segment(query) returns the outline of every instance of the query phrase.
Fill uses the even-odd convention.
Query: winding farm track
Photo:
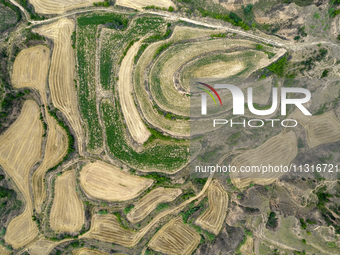
[[[279,47],[285,48],[288,50],[297,51],[310,46],[314,46],[319,44],[323,44],[335,47],[340,48],[340,45],[329,41],[323,41],[304,43],[295,43],[278,39],[268,35],[262,33],[262,36],[258,35],[238,29],[223,25],[210,24],[208,23],[180,16],[176,14],[170,13],[150,11],[144,11],[143,13],[147,14],[151,14],[164,17],[173,20],[178,21],[182,21],[201,26],[208,27],[206,28],[222,29],[227,32],[231,32],[269,44]],[[27,27],[53,22],[61,18],[83,13],[87,13],[96,11],[124,13],[112,8],[99,8],[93,7],[85,9],[79,9],[75,11],[71,11],[67,13],[48,19],[39,21],[35,21],[31,20],[29,13],[18,3],[14,0],[9,0],[12,4],[18,7],[24,14],[27,20],[32,24]]]

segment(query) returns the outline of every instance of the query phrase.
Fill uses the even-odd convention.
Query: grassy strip
[[[270,71],[275,74],[279,77],[284,77],[286,65],[287,65],[287,58],[288,57],[284,56],[276,62],[268,66],[269,71]]]
[[[117,14],[107,13],[109,14],[96,14],[86,15],[82,16],[77,19],[77,25],[80,26],[94,25],[107,24],[112,27],[113,26],[117,28],[126,28],[128,24],[129,20],[123,15]]]
[[[261,71],[261,75],[260,79],[263,79],[273,74],[277,76],[278,77],[283,77],[292,78],[286,76],[286,71],[288,63],[288,59],[287,55],[285,55],[282,57],[277,61],[266,67]],[[257,108],[256,105],[255,107]],[[260,107],[259,105],[258,107]]]
[[[131,41],[130,41],[128,45],[125,49],[118,63],[119,64],[121,64],[122,61],[126,55],[129,49],[133,46],[135,42],[139,41],[139,39],[135,39]]]
[[[96,41],[96,37],[97,25],[89,25],[87,26],[78,26],[76,43],[78,66],[77,64],[78,74],[78,81],[79,87],[78,89],[79,103],[82,116],[86,122],[88,138],[88,143],[87,145],[90,150],[95,150],[103,145],[102,131],[99,122],[96,105],[96,96],[95,63]]]
[[[134,205],[129,205],[125,207],[124,210],[124,214],[128,214],[134,207]]]
[[[160,46],[156,51],[154,55],[154,59],[156,58],[164,51],[172,45],[172,42],[168,42],[170,43],[166,43]]]
[[[106,0],[103,2],[97,2],[93,3],[94,6],[101,7],[108,7],[112,5],[110,1],[111,0]]]
[[[26,28],[27,33],[26,38],[24,42],[26,44],[30,41],[46,41],[45,37],[42,36],[36,33],[33,33],[31,30],[27,29]]]
[[[145,147],[153,142],[154,140],[158,139],[164,141],[170,141],[175,143],[178,142],[182,142],[186,140],[182,139],[176,139],[169,136],[164,135],[160,132],[154,129],[148,128],[148,129],[151,134],[151,135],[148,140],[144,143],[144,147]]]
[[[196,10],[204,17],[209,17],[215,19],[226,21],[236,26],[238,26],[245,30],[249,30],[250,29],[249,25],[247,25],[245,21],[242,20],[237,14],[233,12],[228,12],[230,13],[226,14],[226,9],[219,5],[220,4],[209,3],[206,1],[203,2],[195,0],[176,0],[179,2],[187,8],[188,8],[187,13],[191,14]]]
[[[57,122],[65,131],[67,135],[68,139],[68,146],[67,153],[61,161],[55,166],[49,169],[46,173],[51,172],[58,168],[62,163],[63,162],[70,158],[70,154],[74,152],[75,150],[75,143],[74,138],[70,131],[69,127],[57,116],[58,109],[55,109],[54,111],[50,109],[49,105],[48,107],[48,111],[49,113]]]
[[[209,17],[226,21],[234,25],[234,26],[238,26],[247,31],[248,30],[250,29],[249,25],[246,24],[236,13],[232,12],[228,13],[230,14],[225,14],[215,13],[208,10],[206,10],[202,8],[198,8],[198,10],[204,18],[205,17]]]
[[[143,53],[150,44],[151,43],[162,40],[164,40],[170,37],[171,35],[172,30],[171,29],[171,23],[167,23],[167,29],[164,35],[159,34],[153,35],[146,39],[144,44],[142,44],[136,56],[135,55],[134,63],[136,64]]]
[[[142,177],[155,180],[155,182],[156,182],[154,186],[164,185],[169,184],[171,183],[171,179],[163,174],[157,173],[152,173],[145,175]]]

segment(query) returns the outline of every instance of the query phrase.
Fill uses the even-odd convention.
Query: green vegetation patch
[[[117,158],[131,165],[142,169],[147,168],[166,170],[170,171],[178,168],[184,165],[188,161],[189,151],[187,145],[177,144],[163,144],[158,141],[148,146],[141,152],[137,152],[130,147],[125,138],[124,133],[125,128],[122,122],[122,118],[119,106],[117,104],[111,105],[110,103],[104,102],[101,107],[103,115],[103,118],[107,136],[107,144],[112,154]]]
[[[96,41],[97,25],[89,25],[85,26],[78,26],[76,43],[78,66],[77,64],[78,72],[78,87],[79,104],[82,116],[86,122],[88,142],[87,146],[91,150],[95,150],[101,147],[103,143],[102,131],[99,122],[96,105],[96,80],[95,76],[96,64]]]
[[[43,16],[41,16],[36,13],[33,6],[29,3],[29,0],[17,0],[18,3],[25,9],[26,9],[29,14],[31,19],[34,20],[43,20],[46,18]]]
[[[182,217],[184,223],[188,223],[189,218],[197,211],[198,211],[202,209],[207,206],[206,205],[208,200],[209,199],[205,198],[199,204],[195,206],[195,201],[191,202],[186,208],[185,210],[180,213],[180,214]]]
[[[284,77],[285,71],[287,64],[287,57],[285,56],[284,56],[278,60],[278,61],[274,63],[269,66],[268,67],[269,71],[270,71],[275,74],[279,77]]]
[[[107,90],[114,91],[116,82],[118,79],[118,66],[130,47],[140,38],[148,33],[158,33],[166,24],[162,18],[156,17],[139,17],[131,21],[130,25],[128,28],[129,20],[127,15],[123,15],[110,13],[111,14],[94,14],[81,16],[77,20],[76,50],[77,48],[79,92],[79,102],[82,115],[87,124],[88,146],[89,150],[95,150],[102,147],[103,141],[102,131],[99,122],[96,105],[96,77],[95,69],[96,63],[97,39],[101,33],[98,30],[98,25],[103,24],[107,28],[113,29],[112,33],[107,31],[103,34],[109,38],[103,38],[102,42],[102,46],[99,50],[100,58],[100,81],[103,89]],[[169,35],[169,24],[166,34]],[[155,39],[164,37],[158,35]]]
[[[16,23],[20,21],[22,17],[21,14],[20,10],[15,6],[4,0],[0,0],[0,32],[1,32],[11,27],[15,26]]]
[[[128,24],[129,21],[127,17],[119,14],[107,13],[109,14],[95,14],[80,16],[77,20],[77,25],[79,26],[96,25],[107,24],[112,27],[113,26],[116,28],[126,28]]]
[[[177,0],[177,1],[180,5],[185,6],[185,11],[189,14],[196,12],[200,13],[203,17],[210,17],[210,18],[222,20],[230,23],[236,26],[238,26],[245,30],[249,30],[250,26],[240,17],[234,12],[231,12],[227,13],[227,10],[221,5],[217,3],[217,4],[212,1],[190,0]],[[252,6],[249,11],[249,6],[247,10],[248,11],[247,15],[251,12]]]
[[[8,217],[8,215],[15,213],[15,211],[19,211],[23,205],[22,201],[18,200],[17,197],[17,193],[13,190],[8,187],[8,182],[3,174],[0,174],[0,215],[1,219]],[[2,237],[6,234],[6,230],[5,226],[0,225],[0,236]]]
[[[166,34],[161,36],[160,32],[165,25],[166,24],[162,18],[156,17],[138,17],[132,21],[129,27],[125,30],[112,30],[112,33],[108,32],[104,34],[108,37],[103,40],[101,49],[100,50],[100,79],[103,89],[111,91],[115,89],[115,84],[118,79],[118,64],[120,63],[130,47],[143,36],[149,33],[155,33],[155,34],[146,39],[143,48],[142,46],[135,59],[135,63],[151,41],[152,42],[163,39],[169,36],[171,32],[170,27],[170,22],[167,26]]]
[[[87,124],[88,145],[87,145],[90,150],[95,150],[101,147],[103,143],[103,139],[98,117],[96,106],[96,78],[95,80],[96,52],[97,45],[96,42],[98,25],[103,24],[111,28],[124,29],[128,26],[128,21],[127,17],[119,14],[111,14],[95,14],[80,16],[77,20],[76,44],[78,65],[78,79],[79,89],[78,87],[79,102],[81,113]],[[74,40],[74,34],[73,37],[73,42]]]
[[[270,212],[266,225],[266,229],[267,228],[271,230],[273,230],[277,228],[278,226],[278,218],[276,217],[276,213],[274,212]]]

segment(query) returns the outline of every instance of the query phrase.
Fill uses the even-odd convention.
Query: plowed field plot
[[[156,251],[171,255],[177,255],[181,254],[186,255],[192,254],[192,253],[196,248],[199,243],[201,238],[200,235],[188,226],[183,223],[181,217],[173,219],[169,222],[158,231],[149,242],[148,246],[152,249]]]
[[[213,181],[209,187],[207,192],[208,194],[208,198],[209,206],[207,210],[201,215],[197,219],[195,223],[200,226],[204,229],[216,235],[218,235],[223,225],[225,219],[228,206],[228,195],[224,188],[218,181]]]
[[[271,165],[272,166],[288,166],[292,160],[296,157],[297,153],[297,141],[295,133],[292,131],[285,133],[281,133],[278,135],[271,138],[263,144],[257,148],[247,151],[240,155],[236,157],[232,160],[231,165],[236,167],[238,170],[242,166],[257,167],[257,168],[262,165],[267,166]],[[267,173],[257,172],[254,169],[254,172],[232,173],[230,175],[235,186],[240,188],[244,188],[250,185],[251,183],[263,185],[267,185],[277,180],[284,172],[265,172]]]
[[[136,197],[141,194],[144,190],[151,186],[153,182],[153,180],[131,175],[125,172],[114,166],[107,164],[103,162],[97,161],[97,162],[88,164],[81,170],[80,175],[80,182],[81,186],[85,192],[90,198],[97,199],[112,201],[125,201]]]
[[[20,215],[12,220],[9,224],[6,231],[5,240],[15,248],[21,247],[33,240],[38,233],[38,229],[36,223],[32,220],[33,206],[29,189],[30,185],[29,180],[29,173],[34,164],[41,158],[41,148],[43,129],[40,119],[40,111],[38,105],[33,101],[29,100],[24,103],[22,111],[19,117],[5,133],[0,136],[0,164],[6,172],[12,179],[23,196],[26,204],[24,212]]]
[[[79,231],[82,227],[85,221],[85,216],[84,207],[82,202],[79,198],[76,192],[76,186],[75,171],[71,170],[64,173],[60,176],[57,177],[55,184],[55,195],[50,215],[50,224],[52,229],[56,231],[65,232],[74,232]]]

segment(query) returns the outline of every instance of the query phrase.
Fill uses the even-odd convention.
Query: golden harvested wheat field
[[[153,237],[150,241],[148,245],[150,248],[156,251],[171,255],[180,254],[187,255],[191,254],[196,248],[200,241],[200,235],[188,226],[183,223],[181,218],[178,217],[172,220],[162,227]]]
[[[72,1],[60,0],[53,1],[51,0],[29,0],[29,1],[34,7],[37,13],[50,14],[61,14],[71,10],[79,8],[84,7],[92,6],[94,2],[99,2],[95,0],[70,0]]]
[[[95,163],[89,163],[81,170],[80,175],[80,182],[81,186],[85,192],[90,198],[94,199],[98,199],[110,201],[124,201],[129,200],[138,196],[146,189],[152,185],[153,181],[150,179],[143,178],[136,176],[131,175],[122,171],[116,167],[100,161],[96,161]]]
[[[236,157],[232,160],[231,165],[236,167],[238,170],[242,166],[258,167],[262,165],[281,166],[279,165],[288,166],[292,160],[296,157],[297,153],[297,141],[295,133],[293,131],[285,132],[281,133],[278,135],[271,138],[263,144],[257,148],[247,151],[240,155]],[[239,188],[244,188],[250,185],[251,183],[263,185],[267,185],[274,182],[281,176],[282,176],[283,172],[269,172],[262,174],[261,172],[247,173],[235,173],[231,172],[231,177],[234,184]]]
[[[2,246],[0,246],[0,254],[6,255],[10,255],[12,253],[8,250],[6,250],[8,249]]]
[[[109,253],[98,251],[99,250],[95,250],[87,248],[81,248],[83,249],[78,249],[73,251],[72,254],[75,255],[106,255]]]
[[[136,223],[142,220],[151,212],[156,208],[158,204],[163,203],[170,202],[177,198],[182,192],[180,189],[176,189],[164,188],[160,187],[162,188],[157,188],[153,190],[142,198],[135,204],[133,209],[127,214],[127,218],[130,222],[135,223]]]
[[[84,135],[80,115],[78,108],[78,103],[75,86],[74,87],[75,72],[74,67],[75,69],[74,51],[71,45],[71,41],[70,37],[75,27],[74,21],[70,19],[61,19],[56,22],[39,28],[35,31],[53,40],[55,44],[54,47],[51,60],[51,65],[49,75],[49,85],[51,94],[51,98],[54,106],[63,112],[75,132],[78,144],[79,153],[82,154],[83,148]]]
[[[82,238],[88,238],[118,244],[127,247],[131,247],[137,244],[142,236],[140,233],[132,231],[131,230],[122,228],[115,215],[102,215],[96,214],[92,219],[91,227],[90,231],[83,235]]]
[[[26,87],[37,89],[45,106],[45,112],[48,128],[47,140],[44,155],[44,159],[42,163],[36,171],[34,171],[32,179],[32,185],[35,209],[40,214],[42,204],[46,197],[46,193],[44,183],[45,172],[50,168],[56,165],[66,155],[68,142],[65,131],[57,124],[56,120],[49,115],[47,107],[46,85],[50,59],[50,50],[45,46],[39,45],[21,51],[16,58],[14,63],[12,80],[15,87],[19,88]]]
[[[79,231],[84,223],[85,219],[85,215],[83,203],[79,198],[76,192],[76,188],[75,171],[71,170],[64,173],[60,176],[57,177],[55,184],[55,195],[50,215],[50,224],[52,229],[56,231],[67,232],[74,232]]]
[[[207,191],[208,195],[208,200],[209,206],[207,210],[201,215],[196,219],[195,223],[204,229],[216,235],[218,235],[222,228],[224,223],[228,206],[228,194],[220,183],[216,180],[214,180],[209,187]]]
[[[133,139],[138,143],[143,144],[149,137],[151,135],[138,113],[133,97],[132,92],[133,90],[131,82],[132,82],[132,73],[135,55],[136,55],[141,44],[141,40],[132,46],[127,53],[121,64],[119,75],[121,78],[118,82],[118,88],[121,105],[123,114],[129,131]]]
[[[143,7],[154,5],[154,6],[168,9],[170,6],[175,7],[175,6],[171,0],[117,0],[116,3],[118,5],[122,6],[136,9],[141,10],[143,10]]]
[[[58,243],[56,242],[51,241],[43,237],[42,237],[31,245],[29,246],[27,250],[28,250],[29,254],[34,255],[46,255],[50,254],[54,247],[58,245]]]
[[[14,63],[13,70],[12,81],[15,88],[29,87],[37,89],[42,97],[44,104],[47,104],[46,93],[45,91],[50,60],[50,51],[47,47],[42,45],[38,45],[21,51],[16,58]]]
[[[41,121],[39,120],[40,112],[38,105],[33,101],[29,100],[24,103],[22,111],[19,117],[15,122],[0,138],[0,164],[8,175],[12,179],[25,200],[25,208],[23,213],[12,220],[8,226],[5,238],[6,242],[10,243],[13,247],[18,248],[25,245],[35,238],[38,233],[38,229],[36,224],[32,219],[33,207],[30,192],[29,173],[34,164],[41,158],[41,146],[43,130]]]
[[[41,208],[43,203],[46,199],[46,194],[44,180],[46,172],[48,169],[54,166],[61,161],[67,152],[68,146],[68,140],[64,129],[63,129],[57,124],[56,120],[49,115],[47,115],[48,131],[44,157],[43,161],[37,170],[33,174],[32,179],[35,210],[39,213],[41,212]]]
[[[296,119],[302,124],[305,129],[307,133],[307,142],[310,147],[313,148],[323,144],[333,143],[340,140],[340,122],[336,115],[335,115],[334,111],[330,111],[318,116],[303,116],[300,112],[296,112],[292,114],[292,118]]]

